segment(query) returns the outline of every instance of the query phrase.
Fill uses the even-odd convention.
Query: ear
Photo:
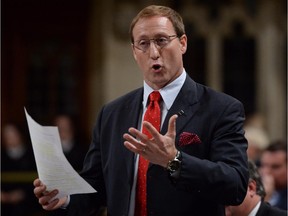
[[[181,36],[179,40],[180,40],[180,44],[181,48],[180,48],[182,52],[182,54],[185,54],[187,49],[187,38],[186,34],[185,34]]]
[[[256,183],[254,180],[250,180],[248,186],[247,194],[248,192],[249,194],[249,196],[252,197],[256,194],[256,189],[257,191],[256,186],[257,188]]]

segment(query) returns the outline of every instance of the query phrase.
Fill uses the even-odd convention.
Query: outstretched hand
[[[57,197],[55,200],[55,196],[58,194],[58,190],[56,189],[51,191],[47,191],[46,189],[46,185],[43,184],[39,179],[35,179],[33,183],[35,188],[34,189],[34,193],[35,195],[38,199],[40,205],[42,205],[42,208],[49,211],[54,210],[59,208],[65,204],[67,200],[67,196],[64,197],[59,199]]]
[[[143,122],[143,126],[147,129],[152,136],[151,140],[144,134],[140,131],[133,127],[129,128],[129,133],[131,134],[125,133],[123,136],[126,141],[124,143],[125,147],[131,151],[142,156],[153,164],[157,164],[166,168],[169,161],[175,157],[177,150],[175,146],[176,128],[176,123],[177,115],[173,115],[169,120],[168,130],[165,135],[160,134],[155,128],[152,124],[146,121]]]

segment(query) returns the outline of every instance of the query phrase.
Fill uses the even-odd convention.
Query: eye
[[[146,46],[150,43],[149,42],[148,40],[140,40],[139,42],[138,40],[138,45],[141,46]]]
[[[156,39],[155,38],[156,43],[160,46],[162,45],[166,45],[168,41],[168,38],[166,37],[161,37]]]

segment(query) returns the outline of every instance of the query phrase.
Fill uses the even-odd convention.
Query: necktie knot
[[[154,92],[150,93],[149,97],[150,101],[155,101],[160,102],[161,100],[161,93],[160,95],[159,91],[152,91]]]

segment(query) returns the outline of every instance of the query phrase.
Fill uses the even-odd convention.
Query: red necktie
[[[147,215],[146,198],[147,200],[146,193],[146,174],[148,169],[149,161],[145,159],[141,156],[139,156],[138,173],[137,177],[136,198],[135,212],[135,216],[145,216]],[[158,131],[160,131],[161,121],[161,111],[159,103],[162,99],[160,93],[157,91],[153,91],[149,96],[149,104],[145,113],[143,121],[147,121],[151,123]],[[142,132],[147,135],[150,139],[152,137],[150,133],[143,126],[142,131]]]

